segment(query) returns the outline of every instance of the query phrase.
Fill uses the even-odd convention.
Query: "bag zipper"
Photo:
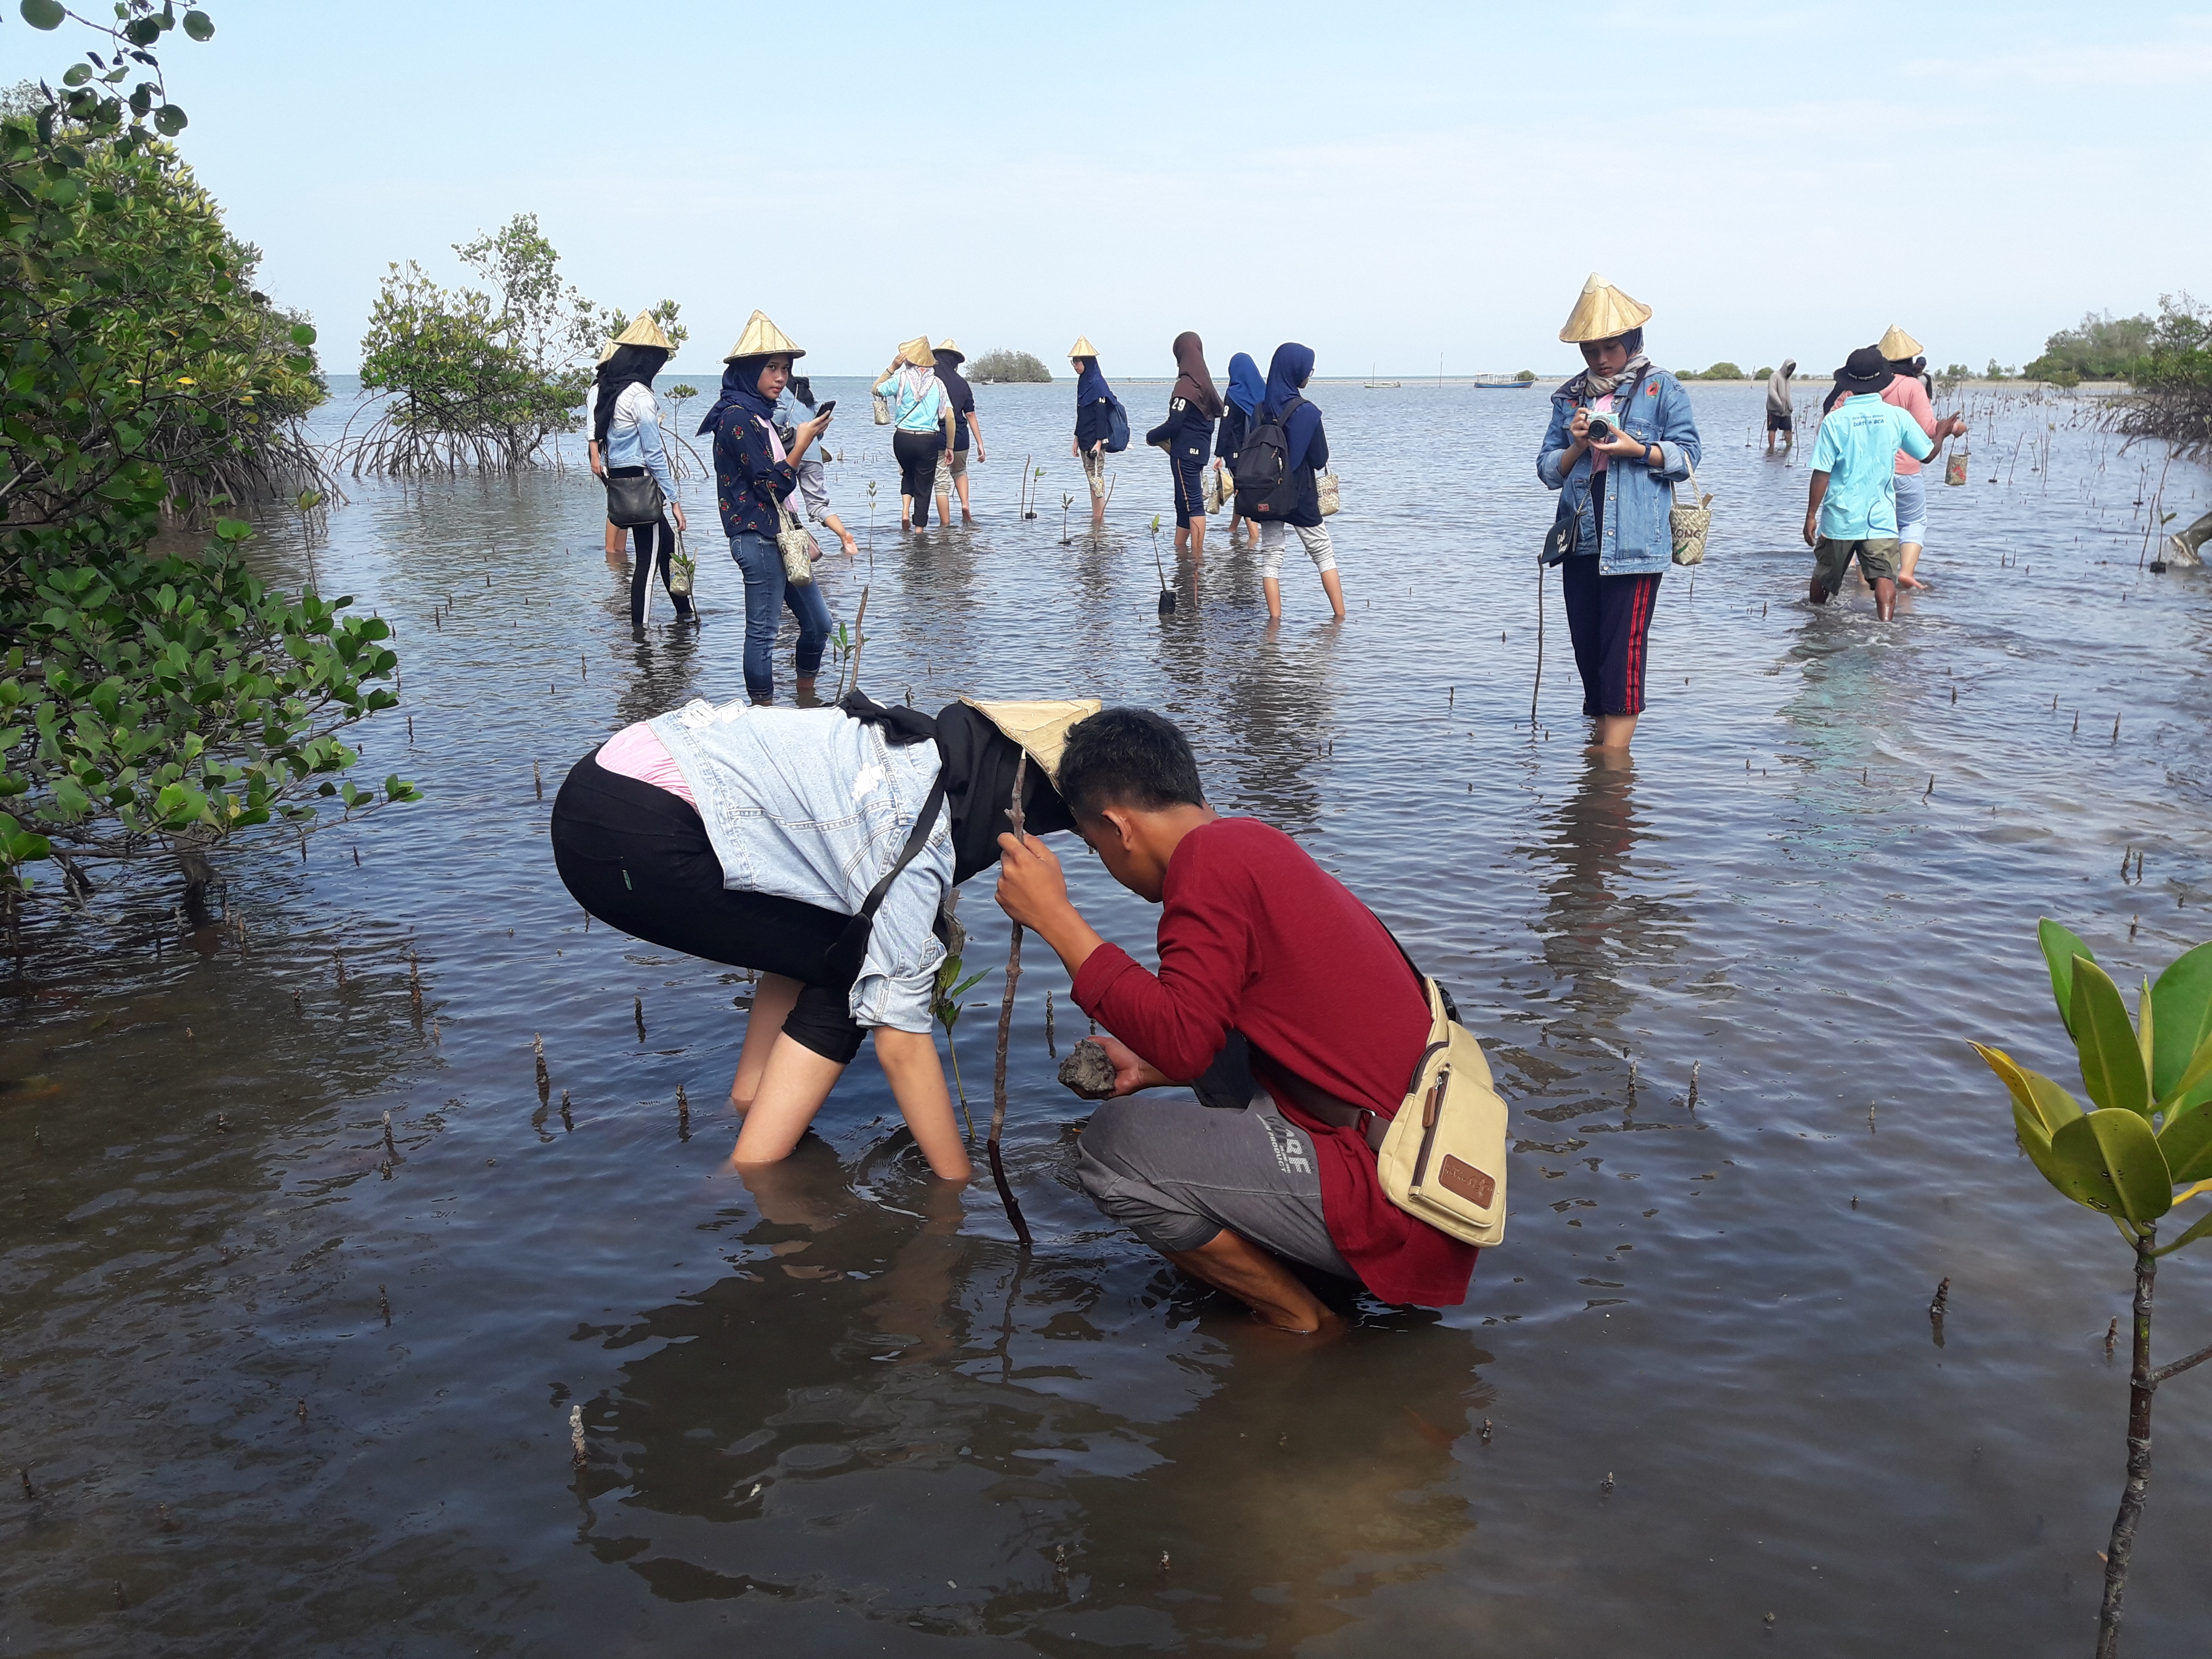
[[[1448,1066],[1441,1070],[1425,1104],[1423,1136],[1410,1188],[1416,1192],[1423,1187],[1437,1127],[1440,1121],[1442,1106],[1450,1073]]]

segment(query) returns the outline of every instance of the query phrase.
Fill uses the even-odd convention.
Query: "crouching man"
[[[1313,1333],[1334,1319],[1285,1261],[1359,1283],[1385,1302],[1441,1306],[1464,1301],[1477,1250],[1392,1204],[1382,1191],[1375,1154],[1431,1035],[1423,982],[1381,921],[1285,834],[1251,818],[1223,817],[1206,805],[1192,749],[1175,725],[1147,710],[1115,708],[1074,726],[1060,764],[1059,789],[1081,836],[1124,887],[1161,906],[1156,976],[1091,927],[1072,904],[1058,860],[1041,840],[1001,836],[1000,906],[1055,950],[1072,977],[1075,1002],[1111,1035],[1115,1084],[1082,1133],[1079,1177],[1099,1206],[1185,1272],[1244,1301],[1263,1323]],[[1140,1090],[1187,1085],[1198,1098],[1135,1099]]]

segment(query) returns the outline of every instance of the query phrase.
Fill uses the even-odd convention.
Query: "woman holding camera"
[[[1672,559],[1672,486],[1686,480],[1702,450],[1687,396],[1674,376],[1652,366],[1644,354],[1643,325],[1653,312],[1593,272],[1559,337],[1579,346],[1587,368],[1554,392],[1551,419],[1536,461],[1540,481],[1562,496],[1545,559],[1560,563],[1568,624],[1595,750],[1626,750],[1644,709],[1647,638],[1659,584]]]

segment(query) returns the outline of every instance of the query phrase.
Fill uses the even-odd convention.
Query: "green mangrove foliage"
[[[572,427],[604,343],[627,325],[629,316],[592,301],[559,274],[559,255],[531,214],[519,214],[501,229],[455,246],[454,251],[487,286],[447,289],[411,260],[388,267],[362,342],[364,430],[343,436],[338,451],[355,473],[395,475],[515,469],[534,464],[547,439]],[[675,301],[662,300],[651,311],[674,345],[687,338]]]
[[[2130,442],[2147,440],[2166,441],[2182,457],[2212,457],[2212,309],[2185,295],[2161,296],[2160,316],[2151,335],[2148,350],[2128,372],[2133,394],[2113,401],[2112,425]]]
[[[0,118],[0,912],[12,936],[31,865],[52,860],[80,898],[90,889],[82,865],[103,859],[170,859],[204,876],[210,850],[242,830],[283,823],[304,836],[326,800],[351,810],[414,796],[396,775],[376,794],[344,780],[357,757],[338,739],[343,728],[396,699],[374,684],[397,669],[383,622],[344,615],[349,601],[282,594],[255,578],[240,556],[250,526],[227,516],[200,552],[157,548],[166,509],[184,489],[204,490],[209,506],[266,474],[269,424],[319,394],[310,325],[286,322],[247,286],[252,254],[224,233],[216,209],[159,138],[184,130],[185,112],[167,100],[154,48],[179,21],[153,0],[119,0],[114,27],[91,26],[101,42],[32,109]],[[20,10],[36,27],[58,28],[71,15],[27,0]],[[187,37],[207,40],[214,25],[197,10],[180,20]]]
[[[2129,378],[2137,361],[2148,352],[2155,325],[2154,319],[2143,314],[2124,319],[2091,312],[2074,328],[2060,330],[2047,337],[2043,353],[2022,368],[2023,378],[2064,386],[2079,384],[2082,380],[2122,380]]]
[[[981,355],[966,366],[964,372],[969,379],[1002,383],[1049,383],[1053,377],[1044,363],[1029,352],[996,348]]]
[[[2157,1261],[2212,1233],[2212,1212],[2201,1216],[2165,1246],[2156,1242],[2160,1224],[2179,1204],[2212,1191],[2212,942],[2191,949],[2142,988],[2133,1021],[2119,988],[2077,935],[2047,918],[2039,925],[2039,938],[2059,1014],[2075,1048],[2088,1109],[2055,1080],[2021,1066],[2000,1048],[1973,1045],[2009,1093],[2018,1145],[2052,1188],[2066,1199],[2110,1218],[2136,1257],[2136,1280],[2126,1480],[2109,1548],[2097,1652],[2101,1659],[2118,1654],[2128,1565],[2150,1476],[2151,1407],[2155,1389],[2170,1376],[2212,1358],[2212,1346],[2154,1370],[2150,1358],[2151,1316]]]

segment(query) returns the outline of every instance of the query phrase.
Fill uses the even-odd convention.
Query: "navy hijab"
[[[1277,347],[1270,363],[1261,408],[1261,418],[1274,419],[1309,381],[1316,359],[1312,349],[1297,343],[1285,343]],[[1301,400],[1285,427],[1288,447],[1287,465],[1293,469],[1304,465],[1311,441],[1321,423],[1320,410],[1310,403]]]
[[[775,401],[758,392],[757,382],[769,356],[781,354],[769,354],[733,360],[726,366],[717,401],[707,412],[696,431],[700,436],[720,430],[727,411],[734,408],[772,423],[775,407]]]
[[[1095,358],[1081,359],[1077,391],[1078,407],[1084,407],[1101,399],[1111,400],[1113,393]]]
[[[1266,383],[1254,359],[1247,353],[1238,352],[1230,360],[1227,401],[1238,408],[1249,421],[1256,411],[1266,392]]]

